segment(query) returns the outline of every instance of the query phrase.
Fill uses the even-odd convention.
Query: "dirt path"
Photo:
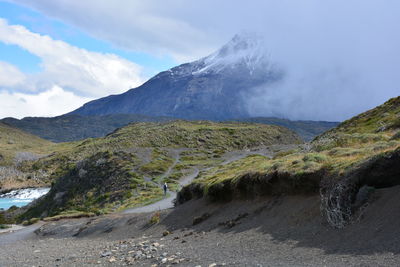
[[[124,210],[122,213],[137,213],[152,212],[166,209],[173,208],[174,206],[174,202],[173,202],[176,197],[177,193],[172,191],[168,191],[168,196],[161,200],[155,203],[145,206],[129,209]],[[184,186],[190,183],[199,173],[199,169],[195,168],[194,172],[189,175],[185,176],[180,182],[179,185]]]
[[[152,204],[140,207],[125,210],[121,213],[137,213],[152,212],[172,208],[174,207],[174,201],[176,197],[177,193],[173,191],[167,190],[167,196],[163,198],[163,199]],[[161,181],[170,175],[173,169],[180,161],[180,152],[183,151],[178,149],[174,149],[169,151],[172,156],[173,156],[174,160],[173,164],[171,165],[165,173],[160,176],[159,180]],[[188,175],[183,177],[179,182],[180,186],[184,186],[188,184],[199,174],[199,170],[195,167],[194,172]],[[161,187],[163,185],[155,183]]]
[[[40,222],[26,227],[19,227],[14,229],[16,230],[12,230],[8,232],[2,233],[0,235],[0,246],[6,245],[9,244],[28,239],[28,238],[33,237],[35,236],[34,231],[41,227],[44,223]]]
[[[125,210],[121,213],[139,213],[152,212],[172,208],[174,207],[174,201],[176,197],[177,193],[172,191],[167,190],[168,195],[163,199],[152,204],[140,207]],[[272,149],[265,147],[261,147],[256,149],[243,151],[231,151],[226,153],[223,157],[224,161],[222,165],[228,164],[234,161],[241,159],[250,155],[260,155],[268,157],[272,157],[274,153]],[[178,149],[172,149],[168,152],[174,157],[174,162],[163,175],[160,176],[159,180],[161,181],[170,175],[173,169],[180,161],[180,153],[184,150]],[[182,178],[179,183],[181,187],[189,184],[196,178],[200,171],[200,168],[195,167],[192,173]],[[293,148],[290,146],[281,149],[287,150]],[[209,168],[205,168],[201,170],[205,170]],[[162,185],[155,183],[161,187]]]

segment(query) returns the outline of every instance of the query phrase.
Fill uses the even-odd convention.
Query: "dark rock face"
[[[214,54],[191,63],[183,64],[161,73],[152,78],[141,86],[119,95],[113,95],[89,102],[82,107],[72,112],[72,114],[88,115],[125,114],[142,114],[154,116],[166,116],[189,119],[202,119],[221,120],[235,118],[249,117],[245,101],[245,95],[258,86],[271,84],[280,80],[284,74],[277,67],[270,63],[257,37],[238,35]]]

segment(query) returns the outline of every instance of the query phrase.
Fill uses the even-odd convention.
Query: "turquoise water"
[[[31,199],[25,199],[7,198],[0,198],[0,209],[7,209],[12,206],[14,205],[19,207],[24,206],[31,202],[33,200]]]

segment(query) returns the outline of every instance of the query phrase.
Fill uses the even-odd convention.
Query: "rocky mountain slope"
[[[228,43],[219,50],[209,56],[193,62],[184,64],[158,74],[142,85],[119,95],[113,95],[89,102],[70,114],[89,115],[122,114],[142,114],[154,116],[165,116],[188,119],[198,119],[221,120],[246,117],[250,117],[245,102],[245,95],[257,86],[275,83],[282,78],[283,72],[276,66],[270,62],[259,37],[249,34],[237,35]]]

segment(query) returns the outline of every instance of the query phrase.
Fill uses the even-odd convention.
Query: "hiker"
[[[163,186],[164,194],[164,196],[166,196],[168,188],[166,181]]]

